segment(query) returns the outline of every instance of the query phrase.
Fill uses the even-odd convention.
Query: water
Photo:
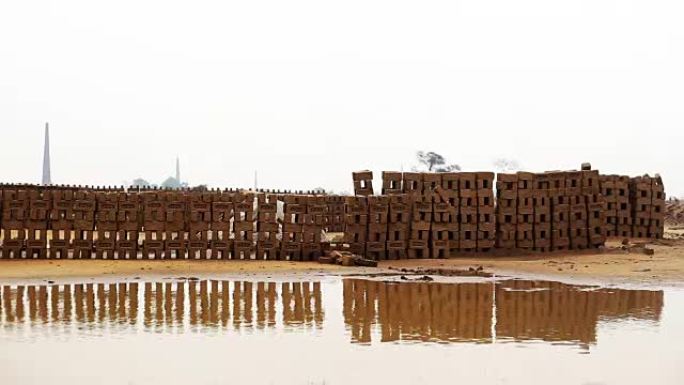
[[[330,278],[313,281],[254,281],[166,279],[153,282],[130,280],[117,282],[5,285],[0,288],[0,384],[151,384],[257,383],[270,384],[433,383],[684,384],[684,292],[675,290],[631,290],[569,285],[557,282],[514,280],[489,281],[475,280],[459,283],[393,283],[362,279]]]

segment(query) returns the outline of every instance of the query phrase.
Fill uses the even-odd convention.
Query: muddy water
[[[673,290],[641,290],[607,289],[543,281],[508,280],[453,283],[390,283],[361,279],[324,278],[313,282],[166,279],[152,282],[137,281],[7,285],[0,287],[0,384],[117,384],[290,383],[295,384],[408,383],[684,384],[684,292]]]

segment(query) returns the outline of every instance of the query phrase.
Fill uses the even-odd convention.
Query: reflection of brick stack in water
[[[495,245],[496,226],[495,217],[495,205],[493,189],[494,183],[494,173],[486,172],[477,172],[476,177],[477,205],[477,225],[478,229],[477,236],[477,250],[481,252],[486,252],[491,250]]]
[[[518,172],[517,175],[518,184],[517,191],[518,200],[517,205],[517,225],[516,240],[517,248],[522,249],[530,250],[534,248],[534,186],[535,177],[533,173],[523,172]]]
[[[496,238],[496,247],[506,249],[516,249],[517,216],[517,204],[518,200],[517,189],[518,182],[516,174],[509,174],[497,173],[496,190],[496,227],[497,231]]]
[[[257,232],[256,255],[256,259],[269,259],[267,260],[279,259],[280,249],[280,243],[278,238],[279,234],[279,225],[277,219],[277,195],[269,193],[259,193],[257,196]]]

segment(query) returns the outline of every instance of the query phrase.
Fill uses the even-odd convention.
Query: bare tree
[[[460,166],[456,164],[447,165],[445,158],[441,155],[434,152],[429,152],[419,151],[415,154],[419,163],[427,168],[427,171],[442,172],[446,172],[457,171],[461,170]],[[414,170],[418,170],[415,167]]]
[[[520,165],[516,160],[504,158],[499,158],[494,161],[493,164],[496,170],[500,172],[514,172],[520,170]]]

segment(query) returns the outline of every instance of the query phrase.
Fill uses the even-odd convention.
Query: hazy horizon
[[[129,0],[108,4],[69,0],[59,2],[37,1],[0,4],[0,182],[41,182],[44,122],[50,123],[53,184],[123,185],[140,176],[155,184],[174,174],[176,154],[180,156],[182,179],[192,185],[205,183],[213,187],[253,187],[256,169],[261,188],[352,190],[351,171],[371,169],[379,180],[381,170],[411,170],[417,150],[436,151],[467,171],[494,170],[493,161],[498,158],[517,159],[522,169],[533,171],[576,169],[586,161],[605,174],[662,174],[668,196],[684,196],[683,154],[684,102],[684,2],[658,0],[548,2],[536,0],[392,2],[375,0],[334,3],[307,1],[246,3],[205,1],[135,2]]]

